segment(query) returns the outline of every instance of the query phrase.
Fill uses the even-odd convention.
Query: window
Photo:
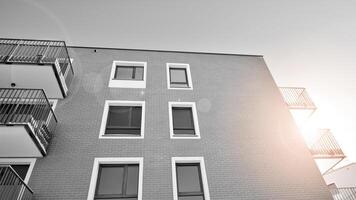
[[[193,139],[197,138],[198,139],[200,138],[200,134],[197,115],[195,103],[191,102],[169,102],[169,114],[170,134],[171,138],[189,139]]]
[[[192,112],[192,108],[188,107],[172,107],[173,123],[173,133],[176,134],[180,134],[195,135],[194,123],[193,118]]]
[[[142,107],[136,106],[109,106],[109,112],[108,114],[106,127],[105,134],[130,134],[139,135],[140,133],[141,125],[141,121]]]
[[[147,64],[146,62],[126,61],[113,61],[109,84],[109,87],[128,88],[145,88],[146,86],[146,72]]]
[[[140,66],[116,66],[116,69],[114,79],[119,80],[143,80],[143,72],[144,68]]]
[[[189,64],[173,63],[167,63],[167,81],[168,89],[185,89],[192,90],[193,88],[191,77]]]
[[[21,178],[23,181],[26,177],[27,173],[30,166],[29,164],[12,164],[10,165],[14,170]]]
[[[35,164],[36,160],[35,158],[0,158],[0,165],[10,165],[14,170],[22,179],[25,183],[28,183],[33,169]]]
[[[102,121],[99,138],[110,138],[108,139],[117,138],[143,138],[144,134],[144,114],[145,106],[144,108],[145,103],[141,101],[106,101],[105,103]]]
[[[172,170],[173,188],[173,192],[174,200],[210,200],[210,197],[208,187],[207,179],[205,169],[204,159],[201,157],[172,157]]]
[[[143,162],[143,158],[95,158],[94,163],[90,185],[88,195],[88,200],[99,199],[121,199],[126,200],[130,199],[135,200],[142,200],[142,184]]]
[[[118,198],[118,199],[123,198],[137,199],[138,193],[138,184],[139,164],[100,164],[99,167],[96,190],[95,195],[95,199],[99,199]]]

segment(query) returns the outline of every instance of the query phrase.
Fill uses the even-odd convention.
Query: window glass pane
[[[176,167],[177,172],[178,192],[201,192],[200,177],[200,169],[199,171],[200,165],[198,164],[196,165],[177,165],[177,169]]]
[[[183,196],[181,197],[177,198],[180,200],[204,200],[203,196]]]
[[[137,198],[95,198],[95,200],[100,200],[98,199],[103,200],[109,200],[107,199],[114,200],[137,200]]]
[[[98,185],[96,194],[100,195],[111,194],[122,194],[123,177],[124,173],[124,167],[120,166],[107,166],[103,165],[105,166],[100,166],[101,170],[99,175],[98,173],[98,179],[97,183]]]
[[[138,193],[138,188],[139,170],[139,166],[137,165],[129,165],[128,168],[128,172],[127,177],[128,175],[127,182],[126,191],[126,195],[137,195]]]
[[[141,123],[142,111],[142,107],[133,107],[132,110],[132,122],[131,126],[134,127],[141,127]]]
[[[131,66],[117,66],[116,69],[115,75],[115,79],[124,80],[129,80],[134,78],[132,78],[133,72],[133,67]]]
[[[187,83],[186,69],[171,68],[170,71],[170,79],[171,83]]]
[[[186,108],[174,107],[172,108],[173,116],[173,128],[175,131],[173,132],[177,134],[182,133],[190,133],[194,134],[194,124],[193,120],[192,109],[190,108]]]
[[[143,78],[144,68],[142,67],[136,67],[135,74],[135,78],[133,79],[138,80],[143,80]]]
[[[29,167],[29,165],[11,165],[11,166],[14,170],[22,179],[23,180],[24,180],[27,174]]]
[[[107,125],[109,126],[113,126],[126,127],[130,126],[130,107],[124,106],[109,106],[109,112],[107,121]]]

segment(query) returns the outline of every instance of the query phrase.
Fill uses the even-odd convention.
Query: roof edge
[[[259,57],[263,57],[263,55],[245,54],[226,53],[220,52],[207,52],[189,51],[172,50],[168,50],[150,49],[144,49],[126,48],[121,48],[107,47],[103,47],[85,46],[77,46],[67,45],[67,48],[83,48],[98,49],[117,50],[122,50],[139,51],[143,51],[158,52],[177,53],[182,53],[199,54],[218,55],[223,55],[240,56]]]

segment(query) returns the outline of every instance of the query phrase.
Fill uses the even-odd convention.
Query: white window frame
[[[181,90],[193,90],[193,87],[191,75],[190,66],[189,64],[181,63],[166,63],[167,81],[167,85],[168,89]],[[179,88],[171,87],[170,82],[170,68],[178,68],[185,69],[186,71],[187,79],[189,88]]]
[[[131,61],[113,61],[110,77],[109,83],[108,87],[117,88],[146,88],[147,67],[147,62]],[[114,79],[117,65],[119,66],[121,65],[125,65],[142,66],[144,69],[143,80],[116,80]]]
[[[139,170],[138,191],[138,200],[142,200],[142,196],[143,176],[143,157],[103,157],[99,158],[95,158],[94,161],[92,173],[90,183],[88,195],[87,200],[92,200],[94,199],[97,181],[98,174],[99,170],[99,165],[102,164],[139,164]]]
[[[195,102],[168,102],[169,116],[169,124],[170,138],[173,139],[199,139],[201,138],[200,133],[197,111]],[[173,115],[172,108],[175,107],[184,107],[191,108],[192,110],[193,119],[195,132],[195,136],[175,136],[173,128]]]
[[[173,193],[173,198],[174,200],[178,200],[177,178],[176,173],[176,164],[179,163],[198,163],[200,164],[200,168],[202,181],[204,193],[204,199],[206,200],[210,200],[210,197],[208,184],[206,172],[205,167],[204,157],[172,157],[172,173]]]
[[[117,100],[106,100],[105,102],[100,129],[99,134],[99,139],[142,139],[144,138],[145,118],[145,101],[135,101]],[[141,121],[141,129],[140,136],[119,135],[115,136],[106,136],[105,133],[106,126],[109,108],[109,106],[141,106],[142,108]]]
[[[15,165],[28,164],[29,166],[29,168],[26,175],[25,179],[23,180],[27,185],[28,183],[30,178],[36,161],[36,158],[0,158],[0,165],[11,165],[11,164]]]

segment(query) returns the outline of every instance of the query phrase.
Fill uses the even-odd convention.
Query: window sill
[[[117,135],[112,134],[108,135],[101,135],[100,134],[99,139],[144,139],[144,136],[142,135],[136,135],[122,134],[118,135],[120,134]]]
[[[168,87],[169,90],[193,90],[193,88],[191,87],[184,88],[180,88],[176,87],[178,88],[172,87]]]
[[[112,88],[146,88],[146,81],[140,80],[139,81],[135,80],[110,80],[109,84],[108,86]]]
[[[174,133],[171,137],[171,139],[201,139],[200,136],[201,135],[194,135],[188,136],[190,135],[185,135],[179,136],[181,135],[174,135]]]

